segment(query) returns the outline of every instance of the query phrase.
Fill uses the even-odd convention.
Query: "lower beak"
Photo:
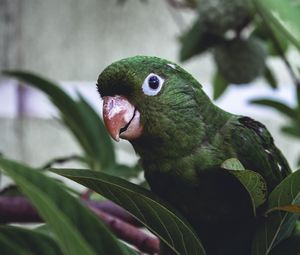
[[[140,114],[138,110],[123,96],[115,95],[117,96],[103,96],[103,117],[105,125],[109,133],[114,140],[119,141],[121,138],[129,140],[133,140],[137,138],[142,134],[143,128],[140,122]]]

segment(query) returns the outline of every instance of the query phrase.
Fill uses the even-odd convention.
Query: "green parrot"
[[[251,210],[247,194],[235,178],[220,169],[221,163],[230,158],[237,158],[246,168],[257,172],[263,176],[267,184],[268,192],[272,191],[277,184],[290,173],[289,165],[280,151],[274,144],[273,139],[264,125],[248,117],[231,114],[214,105],[204,92],[200,83],[178,65],[167,60],[148,56],[135,56],[118,61],[107,67],[99,76],[97,83],[97,88],[103,100],[103,117],[106,127],[112,138],[117,141],[121,138],[129,141],[136,152],[141,158],[141,163],[145,173],[145,177],[152,191],[170,204],[191,223],[204,245],[209,255],[228,254],[248,254],[250,250],[252,232],[255,224],[255,219]],[[161,254],[172,254],[166,251]]]

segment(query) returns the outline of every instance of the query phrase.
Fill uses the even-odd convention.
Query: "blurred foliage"
[[[281,100],[273,100],[266,98],[258,98],[250,102],[254,104],[272,108],[288,118],[289,122],[282,127],[282,131],[286,134],[300,139],[300,87],[299,70],[292,66],[288,59],[288,54],[291,44],[300,51],[300,2],[296,0],[267,0],[263,1],[257,0],[196,0],[191,6],[190,1],[178,0],[168,1],[168,3],[179,11],[188,8],[194,13],[196,17],[193,23],[180,36],[180,44],[179,59],[184,62],[194,57],[206,53],[212,54],[216,69],[215,73],[212,78],[213,92],[213,99],[217,100],[221,97],[229,86],[246,86],[258,78],[263,78],[272,89],[276,90],[279,85],[276,76],[267,60],[277,58],[283,62],[295,86],[296,105],[292,107]]]
[[[4,72],[4,74],[18,79],[33,87],[37,88],[47,95],[52,102],[57,108],[60,114],[61,119],[77,141],[85,154],[82,156],[74,156],[52,160],[45,165],[45,167],[49,167],[55,163],[63,163],[69,160],[75,160],[83,162],[91,169],[98,171],[104,171],[114,175],[126,177],[126,178],[137,177],[142,170],[138,164],[132,168],[125,165],[121,165],[116,162],[115,151],[111,139],[107,133],[103,122],[99,115],[95,111],[79,93],[78,95],[78,99],[74,99],[61,89],[59,85],[55,83],[34,74],[18,71]]]

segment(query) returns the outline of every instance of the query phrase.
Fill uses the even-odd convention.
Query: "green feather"
[[[141,119],[144,129],[142,136],[131,142],[136,152],[141,156],[146,178],[152,190],[179,210],[193,225],[207,249],[209,254],[248,254],[250,245],[249,241],[254,225],[254,220],[247,196],[238,181],[220,167],[221,163],[229,158],[237,158],[248,169],[258,172],[265,178],[269,192],[286,176],[290,173],[290,169],[285,159],[279,150],[275,147],[272,137],[263,125],[247,117],[234,115],[224,111],[213,104],[203,91],[201,84],[183,69],[174,63],[155,57],[138,56],[117,61],[106,68],[99,76],[97,85],[101,96],[114,95],[123,95],[141,112]],[[160,92],[155,97],[143,94],[142,85],[145,79],[150,73],[155,73],[164,79],[164,84]],[[246,234],[242,234],[246,227],[248,230]]]

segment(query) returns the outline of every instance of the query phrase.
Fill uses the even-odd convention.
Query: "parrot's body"
[[[152,191],[174,206],[180,213],[184,215],[196,230],[209,254],[241,254],[249,249],[249,238],[247,234],[241,237],[245,227],[253,226],[251,211],[246,194],[237,181],[223,171],[219,171],[221,163],[230,158],[237,158],[245,168],[255,171],[262,175],[266,181],[268,193],[285,177],[290,173],[290,169],[284,157],[274,144],[271,136],[267,130],[262,124],[247,117],[234,115],[224,111],[213,104],[202,90],[202,86],[189,74],[177,65],[168,61],[154,57],[137,56],[116,62],[105,69],[100,75],[98,81],[98,89],[104,101],[103,115],[106,126],[112,137],[117,140],[121,137],[130,141],[136,151],[141,157],[146,179],[150,186]],[[239,242],[236,249],[226,248],[229,241]]]

